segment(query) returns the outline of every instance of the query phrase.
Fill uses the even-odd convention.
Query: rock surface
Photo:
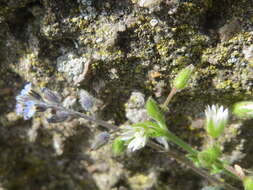
[[[192,190],[201,189],[205,183],[191,171],[163,155],[146,148],[138,152],[117,157],[113,155],[109,144],[96,151],[89,151],[95,134],[99,133],[93,124],[86,121],[75,119],[69,122],[58,124],[48,124],[42,116],[25,122],[14,113],[15,98],[26,81],[30,81],[37,87],[47,87],[57,92],[65,99],[69,97],[76,101],[80,90],[84,89],[102,102],[94,114],[102,119],[121,125],[129,119],[134,121],[146,113],[139,105],[126,106],[134,103],[129,99],[132,93],[138,92],[142,99],[152,96],[162,103],[171,89],[171,81],[179,70],[190,64],[196,66],[196,71],[188,88],[180,92],[172,101],[168,118],[168,125],[174,132],[193,145],[201,147],[208,143],[203,130],[204,109],[207,104],[221,104],[227,107],[239,100],[252,99],[253,79],[252,45],[253,41],[253,2],[249,0],[125,0],[118,1],[113,0],[0,0],[0,122],[0,164],[0,189],[39,189],[43,190],[68,189],[97,189],[110,190],[169,189],[178,190],[185,189]],[[252,154],[253,145],[251,121],[241,122],[235,119],[223,139],[227,159],[240,164],[247,168],[253,165]]]

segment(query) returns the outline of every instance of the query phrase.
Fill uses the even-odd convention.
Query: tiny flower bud
[[[239,117],[253,117],[253,102],[249,101],[241,101],[243,102],[239,102],[235,104],[234,103],[233,110],[233,114]]]
[[[79,97],[80,98],[79,101],[82,107],[85,111],[90,111],[94,104],[94,99],[88,92],[84,90],[80,90]]]
[[[251,176],[247,177],[245,177],[243,181],[243,183],[245,190],[253,190],[253,177]]]
[[[36,112],[45,112],[47,109],[48,108],[46,104],[42,103],[38,103],[40,104],[37,104],[36,110],[38,111]]]
[[[174,88],[178,89],[176,90],[180,90],[184,88],[185,88],[189,80],[194,69],[194,66],[192,65],[190,65],[188,66],[179,72],[175,79],[174,78],[173,86],[174,84]]]
[[[55,115],[54,115],[49,118],[47,118],[48,123],[56,123],[63,122],[69,119],[70,118],[70,114],[68,112],[62,111],[57,111]]]
[[[60,103],[60,99],[58,95],[57,95],[52,91],[47,88],[42,88],[42,91],[41,89],[44,98],[45,100],[51,103]]]
[[[218,106],[213,105],[211,106],[212,107],[208,106],[205,111],[206,119],[206,128],[207,132],[210,136],[214,138],[218,138],[223,132],[226,125],[228,121],[228,115],[229,117],[228,110],[229,109],[224,109],[223,106],[218,107]]]
[[[96,150],[103,146],[104,145],[108,142],[110,138],[110,134],[107,132],[101,132],[103,133],[99,133],[95,138],[94,141],[91,146],[91,150]]]

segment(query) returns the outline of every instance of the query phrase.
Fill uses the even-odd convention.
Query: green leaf
[[[149,116],[153,119],[157,121],[160,125],[160,127],[164,128],[165,124],[165,119],[163,114],[160,110],[158,105],[154,99],[150,98],[149,98],[146,104],[146,109]]]
[[[113,147],[113,152],[117,155],[119,155],[124,152],[126,148],[125,143],[126,142],[120,139],[121,138],[116,138],[113,142],[112,149]]]
[[[144,121],[146,122],[136,123],[131,126],[134,127],[140,127],[144,128],[149,137],[156,137],[165,136],[167,129],[166,131],[163,127],[162,129],[161,126],[157,123],[150,121]]]
[[[156,123],[151,121],[144,121],[146,122],[141,122],[133,124],[132,126],[135,127],[141,127],[146,128],[146,129],[151,127],[155,128],[159,128],[160,127],[159,124]]]
[[[247,177],[245,177],[243,181],[243,183],[245,190],[253,190],[253,177],[251,176]]]

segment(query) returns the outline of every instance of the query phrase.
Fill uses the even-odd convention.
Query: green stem
[[[171,141],[176,144],[189,153],[195,155],[199,152],[193,148],[185,142],[171,132],[172,131],[167,130],[165,133],[166,138],[170,141]]]
[[[243,181],[243,177],[239,176],[235,171],[234,168],[227,164],[222,163],[222,161],[218,159],[217,159],[216,163],[217,165],[222,167],[223,168],[223,172],[228,176],[234,179],[238,180]]]
[[[164,137],[165,135],[167,139],[172,142],[176,144],[189,153],[193,155],[197,156],[198,152],[198,151],[193,148],[185,142],[171,132],[172,131],[166,130],[166,132],[164,132]],[[216,163],[216,164],[224,169],[223,172],[227,175],[234,178],[234,179],[238,179],[238,176],[237,176],[226,168],[223,164],[221,160],[218,159]]]

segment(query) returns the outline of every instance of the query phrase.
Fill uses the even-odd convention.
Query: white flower
[[[223,132],[226,124],[227,124],[229,115],[228,110],[229,109],[224,109],[224,107],[223,106],[217,107],[219,106],[212,105],[211,107],[209,106],[208,105],[205,111],[206,119],[206,127],[208,134],[215,138],[219,137]]]
[[[124,141],[129,141],[129,143],[127,147],[130,152],[133,152],[142,148],[146,145],[148,138],[148,137],[145,132],[145,129],[141,127],[139,127],[133,126],[135,127],[129,126],[124,126],[123,128],[124,132],[122,134],[120,139]]]

